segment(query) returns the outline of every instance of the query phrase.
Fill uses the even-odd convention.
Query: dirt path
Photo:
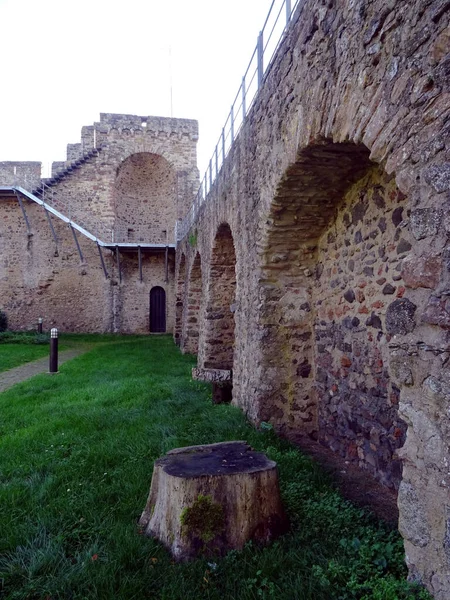
[[[16,384],[26,380],[38,374],[48,372],[49,368],[49,358],[47,355],[46,357],[30,362],[0,373],[0,393],[6,390]],[[91,348],[88,346],[78,346],[59,353],[59,357],[58,364],[59,366],[68,361],[88,351]]]

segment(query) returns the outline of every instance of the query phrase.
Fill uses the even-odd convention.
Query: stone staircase
[[[48,190],[71,174],[93,158],[98,156],[105,146],[105,144],[96,148],[94,148],[76,160],[72,162],[54,176],[50,178],[42,179],[41,185],[30,192],[37,197],[43,199],[47,191]]]

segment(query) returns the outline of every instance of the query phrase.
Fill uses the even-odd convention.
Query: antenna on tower
[[[169,44],[169,75],[170,95],[170,114],[172,118],[173,116],[173,96],[172,75],[172,54],[171,47]]]

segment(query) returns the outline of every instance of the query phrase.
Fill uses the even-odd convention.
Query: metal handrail
[[[301,0],[273,0],[263,26],[258,36],[256,45],[235,97],[219,138],[193,203],[187,214],[182,221],[177,224],[176,233],[177,242],[184,238],[193,224],[202,205],[205,201],[244,122],[262,85],[265,75],[270,67],[272,59],[278,48],[283,38],[293,13]],[[283,9],[285,14],[285,19],[282,19]],[[279,29],[279,36],[275,35]]]

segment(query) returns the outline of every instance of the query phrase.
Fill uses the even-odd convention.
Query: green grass
[[[58,376],[41,375],[0,394],[0,596],[8,600],[138,600],[266,599],[289,600],[397,600],[430,597],[407,584],[400,536],[341,499],[318,467],[270,431],[257,431],[248,425],[240,411],[231,406],[211,404],[210,387],[190,380],[193,357],[180,355],[169,337],[95,338],[105,343],[63,366]],[[137,521],[147,499],[154,460],[173,447],[245,438],[253,447],[264,451],[279,464],[282,494],[292,525],[290,533],[264,549],[249,543],[242,552],[231,551],[225,558],[210,562],[201,559],[185,564],[175,564],[159,542],[138,534]],[[79,337],[83,343],[94,338]]]
[[[34,346],[30,345],[14,344],[0,345],[0,372],[2,372],[20,365],[48,355],[49,351],[48,346],[38,345]]]
[[[34,332],[17,332],[8,331],[4,332],[0,332],[0,373],[24,364],[49,355],[49,334],[43,334],[39,335]],[[93,340],[94,342],[105,337],[107,341],[110,336],[78,336],[70,334],[65,334],[59,342],[59,351],[63,351],[77,343]]]

